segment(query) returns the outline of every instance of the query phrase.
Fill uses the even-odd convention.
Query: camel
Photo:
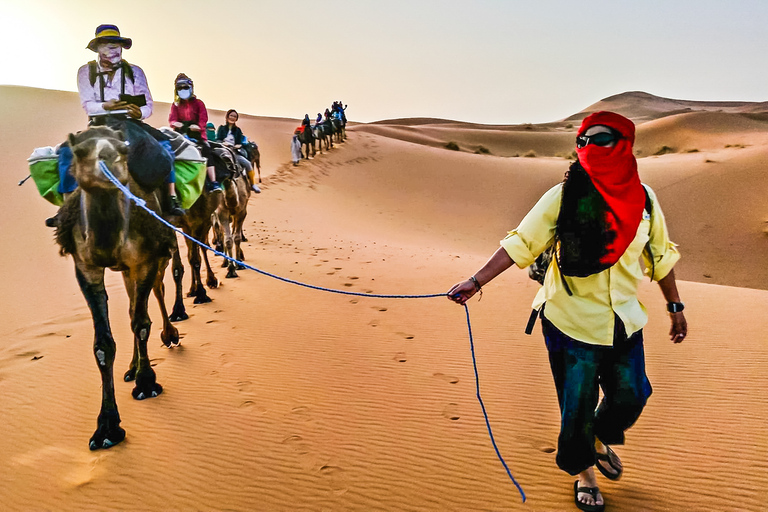
[[[310,147],[311,149],[313,158],[316,154],[315,143],[315,138],[310,127],[305,125],[304,129],[298,132],[298,138],[302,145],[302,155],[304,159],[309,159],[310,155]],[[306,145],[306,154],[303,149]]]
[[[90,449],[110,448],[124,440],[126,431],[120,427],[120,418],[115,397],[113,370],[116,348],[109,322],[104,275],[106,268],[121,272],[130,301],[129,309],[134,340],[133,358],[124,377],[126,381],[136,380],[131,394],[137,400],[158,396],[162,391],[148,357],[147,346],[151,323],[147,309],[149,295],[152,290],[158,299],[163,320],[162,339],[166,345],[178,344],[179,333],[169,320],[164,304],[163,276],[176,244],[173,231],[163,228],[149,214],[133,204],[101,171],[102,163],[126,186],[156,212],[161,212],[159,194],[145,191],[138,186],[128,172],[127,159],[128,151],[121,132],[104,126],[91,128],[76,135],[69,134],[69,144],[73,151],[73,172],[79,186],[66,200],[59,213],[56,238],[61,254],[73,256],[77,281],[91,311],[95,333],[93,350],[102,379],[102,402],[96,430],[89,442]]]
[[[223,201],[212,217],[214,237],[219,250],[231,258],[235,258],[240,261],[244,261],[244,254],[241,248],[241,243],[244,239],[243,232],[243,226],[247,211],[247,206],[251,191],[246,178],[243,174],[237,173],[232,177],[224,180],[223,184],[225,192]],[[233,278],[238,277],[236,270],[243,270],[243,266],[235,264],[232,260],[224,259],[221,268],[228,268],[227,278]]]
[[[211,217],[222,202],[222,192],[210,192],[204,188],[203,192],[184,216],[179,218],[177,225],[188,235],[197,240],[207,243],[207,238],[212,225]],[[192,281],[188,296],[195,297],[193,303],[198,304],[212,302],[203,285],[201,273],[201,265],[204,260],[207,272],[206,286],[213,289],[218,287],[218,282],[208,259],[207,251],[185,237],[189,263],[191,267]],[[182,280],[184,269],[179,252],[175,251],[172,255],[172,268],[176,291],[174,306],[170,319],[174,321],[180,321],[188,318],[183,301]]]
[[[313,134],[315,138],[318,142],[318,149],[322,155],[323,149],[323,142],[325,145],[325,150],[328,151],[330,147],[329,140],[328,136],[326,134],[322,123],[316,123],[313,128]]]

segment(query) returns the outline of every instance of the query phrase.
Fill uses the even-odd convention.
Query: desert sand
[[[107,272],[111,323],[117,344],[116,395],[127,440],[108,450],[88,451],[100,404],[100,378],[92,350],[93,331],[90,314],[76,282],[71,258],[61,258],[45,219],[57,210],[40,198],[33,184],[16,185],[27,173],[26,159],[35,147],[55,144],[86,124],[75,93],[0,86],[2,183],[0,187],[3,245],[0,249],[1,314],[0,379],[0,502],[3,510],[513,511],[572,511],[572,479],[554,465],[559,413],[539,327],[528,337],[523,333],[537,285],[521,270],[506,271],[469,304],[482,395],[501,454],[529,497],[524,504],[494,453],[477,399],[464,309],[443,298],[387,299],[341,295],[304,288],[244,270],[238,279],[224,279],[220,257],[212,258],[220,287],[209,291],[213,303],[187,306],[191,318],[178,324],[182,346],[166,350],[159,341],[159,308],[149,301],[154,326],[149,351],[164,393],[148,401],[132,400],[131,385],[118,379],[130,362],[132,337],[121,276]],[[642,283],[640,297],[651,313],[645,332],[647,369],[655,393],[619,452],[626,470],[620,482],[598,479],[610,511],[764,511],[768,505],[768,315],[768,175],[768,116],[755,104],[699,105],[634,94],[606,99],[612,108],[639,121],[637,146],[641,178],[656,190],[673,238],[684,255],[676,269],[690,332],[681,346],[670,343],[664,301],[656,284]],[[545,190],[563,178],[579,120],[593,107],[559,122],[530,126],[486,126],[448,121],[408,119],[350,126],[346,142],[295,167],[290,164],[289,140],[298,120],[241,115],[240,126],[262,149],[263,193],[251,198],[244,250],[248,264],[283,277],[337,290],[381,294],[437,294],[476,271]],[[157,104],[150,124],[164,126],[169,105]],[[224,113],[211,110],[213,123],[221,124]],[[461,151],[443,148],[451,140]],[[481,145],[492,154],[474,154]],[[654,156],[665,145],[672,152]]]

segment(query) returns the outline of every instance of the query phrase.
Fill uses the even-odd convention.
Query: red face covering
[[[606,228],[616,233],[616,238],[607,248],[607,252],[599,261],[604,264],[612,265],[618,261],[634,238],[641,220],[645,202],[645,194],[637,170],[637,162],[632,152],[635,135],[635,127],[631,120],[615,113],[603,111],[592,114],[584,119],[578,133],[582,136],[590,127],[599,125],[608,126],[621,134],[622,138],[612,147],[602,147],[592,144],[576,149],[580,163],[607,204],[606,219]]]

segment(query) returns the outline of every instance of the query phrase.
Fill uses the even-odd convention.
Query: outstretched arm
[[[448,298],[459,304],[463,305],[482,287],[514,264],[514,262],[503,247],[500,247],[486,263],[473,277],[474,281],[471,278],[456,284],[448,292]]]
[[[681,343],[687,334],[687,323],[684,314],[681,310],[680,312],[670,313],[671,325],[670,332],[670,339],[675,343]],[[674,270],[671,270],[663,279],[657,281],[667,302],[681,302],[679,294],[676,285]]]

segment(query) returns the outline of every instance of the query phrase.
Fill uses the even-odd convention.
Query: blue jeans
[[[613,346],[602,346],[583,343],[565,335],[542,315],[542,326],[561,413],[561,424],[556,461],[559,467],[570,474],[575,475],[593,466],[596,462],[594,445],[596,437],[606,445],[624,444],[624,432],[636,422],[652,392],[645,370],[642,329],[627,338],[623,322],[616,316]],[[605,395],[598,405],[600,387]]]

